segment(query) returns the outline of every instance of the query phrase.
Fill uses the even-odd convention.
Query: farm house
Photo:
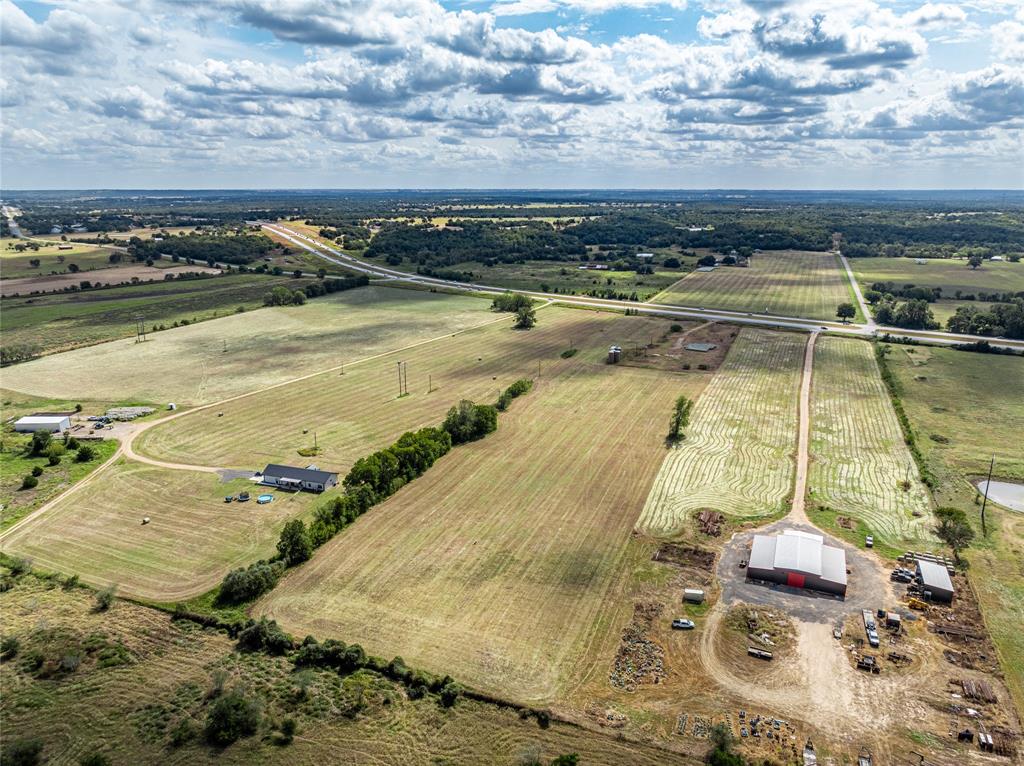
[[[823,536],[795,530],[787,530],[779,535],[755,535],[752,546],[747,571],[747,578],[770,581],[798,588],[805,588],[845,596],[847,586],[845,550],[825,545]]]
[[[312,467],[308,468],[300,468],[275,464],[270,464],[263,470],[261,484],[279,487],[283,489],[304,490],[316,492],[322,492],[336,485],[338,477],[337,473],[320,470]]]
[[[930,594],[931,600],[946,603],[952,602],[954,594],[954,588],[946,566],[925,560],[917,560],[917,578],[926,594]]]
[[[41,431],[48,431],[52,433],[58,433],[70,429],[70,418],[66,415],[33,415],[23,417],[16,421],[14,426],[16,431],[26,433]]]

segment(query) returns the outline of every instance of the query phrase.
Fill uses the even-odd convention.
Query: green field
[[[968,353],[939,348],[894,346],[888,363],[901,384],[903,405],[917,434],[917,441],[939,482],[935,490],[937,504],[958,506],[969,514],[979,536],[967,557],[970,561],[970,577],[980,599],[985,621],[996,645],[1003,670],[1019,710],[1024,708],[1024,634],[1021,630],[1021,616],[1024,612],[1024,514],[1003,510],[990,502],[987,510],[989,537],[982,537],[978,499],[968,479],[985,477],[991,457],[995,457],[995,477],[1009,480],[1024,481],[1024,451],[1020,434],[1024,433],[1024,359]]]
[[[695,405],[685,439],[664,457],[639,521],[638,528],[652,535],[669,536],[679,533],[690,518],[701,509],[710,508],[740,519],[764,517],[783,511],[792,490],[798,416],[797,403],[806,335],[744,328],[736,340],[724,362]]]
[[[957,290],[967,293],[990,292],[1015,292],[1024,291],[1024,262],[1013,263],[985,261],[979,269],[971,269],[965,260],[939,259],[927,259],[924,264],[917,264],[914,258],[854,258],[849,260],[856,277],[864,290],[869,289],[874,282],[893,282],[900,287],[909,284],[921,287],[941,287],[945,299],[954,299]],[[980,307],[985,307],[986,303],[976,303]]]
[[[752,256],[749,267],[718,267],[712,272],[693,272],[655,297],[654,302],[712,309],[802,317],[825,320],[835,319],[838,304],[848,302],[856,304],[848,278],[837,256],[831,253],[800,251],[769,251]]]
[[[73,451],[66,452],[57,466],[50,466],[46,456],[30,457],[27,448],[31,440],[31,435],[6,432],[0,438],[2,445],[0,457],[0,530],[5,529],[33,510],[66,490],[108,459],[117,448],[117,442],[110,440],[87,442],[95,449],[95,458],[86,462],[77,462]],[[35,488],[21,489],[22,479],[37,466],[43,469]],[[5,406],[4,411],[5,416],[9,413]]]
[[[233,314],[233,301],[220,319],[150,334],[146,343],[136,344],[133,337],[4,368],[4,387],[55,398],[75,397],[75,401],[125,399],[158,403],[199,404],[223,399],[439,335],[447,334],[497,318],[488,311],[489,302],[478,298],[370,286],[313,299],[302,306],[265,308],[241,314]],[[262,304],[262,293],[280,279],[249,277],[249,301]],[[210,282],[185,282],[181,285],[219,285],[220,278]],[[193,298],[204,299],[203,292]]]
[[[113,251],[109,249],[80,243],[62,243],[71,246],[71,250],[60,250],[58,244],[41,244],[38,250],[27,249],[19,253],[13,247],[23,240],[4,238],[0,240],[0,278],[9,279],[50,275],[51,272],[66,273],[70,264],[74,264],[83,272],[91,270],[107,268],[117,264],[110,264],[109,257]],[[40,261],[39,267],[33,267],[29,262],[36,259]]]
[[[871,344],[858,340],[821,337],[815,346],[811,408],[809,491],[809,507],[821,504],[863,524],[876,539],[897,548],[916,547],[912,543],[921,541],[926,548],[936,545],[929,528],[934,524],[927,488],[920,482],[917,469],[903,439],[899,424],[879,375]],[[905,491],[900,484],[909,477],[910,487]]]
[[[20,640],[20,654],[0,666],[0,712],[5,724],[4,743],[19,738],[38,738],[43,745],[42,757],[47,764],[79,764],[81,759],[100,751],[114,764],[324,764],[335,763],[400,766],[418,763],[520,766],[535,761],[548,764],[560,754],[577,753],[585,766],[698,764],[697,758],[554,719],[544,728],[532,716],[523,718],[513,709],[462,697],[453,708],[442,708],[435,694],[413,701],[403,686],[367,669],[344,675],[331,670],[296,671],[287,659],[237,651],[233,641],[223,633],[168,619],[165,613],[122,601],[106,612],[95,612],[93,595],[86,589],[67,590],[26,574],[0,596],[0,610],[5,615],[4,633]],[[223,749],[203,743],[201,730],[219,682],[226,691],[240,687],[261,706],[261,721],[258,732]],[[82,661],[73,672],[33,673],[24,667],[25,658],[38,652],[49,661],[72,653]],[[295,740],[286,746],[275,743],[273,732],[287,716],[299,724]],[[99,647],[124,647],[125,663],[102,667]],[[194,733],[172,745],[172,733],[185,725]]]
[[[252,274],[233,274],[204,279],[158,282],[77,292],[2,299],[4,345],[27,344],[37,346],[43,355],[121,338],[135,338],[136,316],[144,317],[148,329],[157,324],[170,325],[177,321],[198,321],[231,314],[240,306],[249,309],[261,307],[264,294],[279,285],[300,289],[307,281]]]
[[[555,699],[593,640],[608,593],[621,574],[625,548],[664,449],[664,422],[678,394],[695,395],[705,377],[605,365],[605,337],[633,319],[598,314],[575,327],[581,352],[569,359],[552,361],[531,391],[500,416],[498,432],[479,442],[456,448],[423,476],[368,513],[318,551],[312,560],[290,574],[255,609],[275,618],[293,632],[346,635],[358,640],[371,652],[389,656],[399,651],[408,662],[458,677],[477,688],[533,703]]]

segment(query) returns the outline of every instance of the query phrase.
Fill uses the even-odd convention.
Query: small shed
[[[684,602],[698,604],[702,604],[705,599],[705,591],[702,589],[694,589],[689,588],[684,589],[683,598]]]
[[[708,352],[717,348],[717,345],[712,343],[704,343],[699,342],[695,343],[686,344],[685,349],[689,351],[704,352]]]
[[[34,415],[22,417],[16,422],[14,427],[17,432],[29,433],[39,431],[47,431],[53,433],[58,433],[70,429],[70,418],[66,415]]]
[[[930,593],[931,600],[944,603],[949,603],[953,600],[954,592],[954,587],[946,567],[938,563],[922,560],[917,560],[917,579],[926,593]]]

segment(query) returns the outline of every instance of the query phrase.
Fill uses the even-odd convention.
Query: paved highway
[[[938,345],[952,345],[978,341],[988,341],[994,346],[1024,350],[1024,341],[989,338],[936,331],[918,331],[877,325],[872,321],[866,324],[811,320],[804,318],[708,309],[703,308],[552,294],[518,290],[522,293],[556,303],[598,308],[622,309],[631,308],[639,313],[688,319],[711,320],[739,324],[815,332],[826,331],[842,335],[865,338],[878,337],[887,334],[895,338],[907,338]],[[250,222],[327,261],[352,270],[381,278],[469,292],[497,294],[507,292],[508,288],[472,283],[456,282],[403,272],[358,259],[309,236],[281,224],[258,221]],[[844,256],[843,261],[864,311],[863,299]]]

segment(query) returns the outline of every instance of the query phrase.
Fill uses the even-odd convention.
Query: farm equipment
[[[769,661],[773,659],[773,653],[753,647],[748,647],[747,652],[749,656]]]
[[[875,657],[870,655],[863,655],[857,661],[857,668],[875,674],[880,674],[881,669],[877,662]]]
[[[915,598],[910,598],[908,601],[908,605],[913,609],[927,612],[930,608],[929,604],[921,599]]]

